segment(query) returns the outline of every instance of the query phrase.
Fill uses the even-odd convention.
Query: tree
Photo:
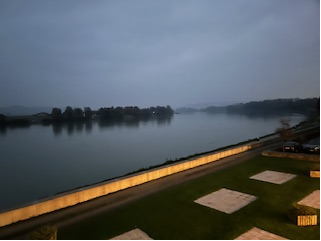
[[[85,119],[90,120],[92,119],[93,113],[90,107],[85,107],[84,109],[84,113]]]
[[[82,120],[84,117],[84,113],[82,109],[80,108],[75,108],[74,111],[74,119],[77,120]]]
[[[166,113],[169,115],[173,115],[174,114],[174,110],[169,106],[171,105],[167,105],[166,108]]]
[[[74,119],[74,111],[72,107],[68,106],[67,106],[63,114],[64,119],[70,121]]]
[[[61,120],[62,118],[62,114],[61,109],[57,108],[53,108],[51,113],[52,119],[52,120],[57,121]]]

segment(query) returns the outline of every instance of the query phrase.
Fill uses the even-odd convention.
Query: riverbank
[[[197,172],[197,168],[194,168],[190,171],[192,171],[192,170]],[[256,148],[260,149],[259,145],[257,145]],[[56,213],[58,213],[61,211],[57,211],[52,214]],[[38,218],[40,218],[47,215],[42,215],[42,216]],[[217,163],[224,163],[221,161],[219,162]],[[269,139],[271,139],[271,137],[266,138]],[[267,148],[267,146],[266,146],[262,148]],[[204,166],[206,167],[210,164],[206,165]],[[182,172],[184,173],[188,172],[186,171]],[[125,189],[128,190],[133,189],[131,188],[129,189]],[[81,205],[79,204],[77,205],[75,206],[77,206]],[[29,222],[27,221],[29,220],[25,221],[23,222]],[[22,222],[20,222],[16,225],[20,225],[18,224]],[[178,175],[176,174],[177,175],[172,175],[174,176]],[[112,195],[114,194],[109,194]],[[17,224],[12,224],[15,225]],[[301,129],[300,127],[299,129]],[[224,158],[223,160],[225,160]],[[162,177],[161,179],[163,179]],[[142,186],[141,184],[140,186]],[[108,194],[107,196],[109,196]],[[72,206],[71,208],[73,208]],[[12,226],[11,224],[10,226]],[[6,228],[5,226],[4,228]],[[273,141],[273,138],[272,139]]]
[[[246,216],[242,210],[230,216],[216,216],[217,212],[203,213],[201,219],[194,216],[195,212],[187,203],[193,203],[194,197],[190,197],[191,193],[205,193],[210,192],[221,186],[233,188],[233,185],[241,185],[252,190],[247,192],[253,192],[253,188],[244,182],[245,178],[261,170],[268,169],[283,171],[289,171],[289,162],[292,170],[301,177],[286,187],[291,191],[287,191],[277,185],[276,190],[298,196],[303,196],[311,190],[319,183],[317,179],[308,179],[316,184],[307,188],[310,184],[306,183],[305,170],[309,169],[307,162],[297,161],[290,159],[276,159],[264,158],[264,163],[254,156],[259,156],[261,151],[267,148],[272,149],[277,147],[279,143],[260,148],[248,152],[225,158],[219,161],[163,178],[99,198],[65,209],[11,225],[0,229],[0,239],[25,239],[29,237],[30,232],[40,226],[50,223],[58,228],[58,239],[108,239],[127,231],[135,227],[139,227],[155,239],[232,239],[249,227],[253,222],[267,225],[278,226],[285,231],[281,233],[265,226],[265,230],[273,231],[291,239],[317,239],[318,227],[311,227],[309,232],[304,232],[282,218],[288,204],[294,200],[289,197],[282,201],[278,198],[271,207],[272,209],[262,213],[247,209]],[[262,189],[264,196],[260,195],[259,203],[254,204],[262,211],[262,205],[267,206],[266,198],[275,199],[276,195],[271,195],[266,189]],[[300,194],[295,194],[293,191],[298,191],[297,185],[306,187],[300,189]],[[185,225],[192,225],[194,228],[184,230]],[[214,234],[205,231],[212,229],[216,230]],[[227,227],[233,228],[233,232],[229,231]],[[208,223],[209,214],[212,218]],[[263,216],[267,213],[274,215]],[[227,222],[231,224],[224,227]],[[278,202],[279,207],[274,206]],[[198,225],[201,220],[202,225]],[[290,232],[292,236],[287,236]],[[299,235],[294,238],[293,235]]]
[[[153,168],[133,174],[84,187],[65,192],[46,198],[42,199],[22,207],[6,211],[0,213],[0,226],[4,226],[23,220],[71,206],[96,198],[128,188],[136,186],[148,182],[180,172],[223,159],[223,158],[241,153],[280,141],[280,137],[273,135],[261,139],[257,141],[235,146],[212,152],[195,156],[186,160],[176,162],[163,166],[157,168]],[[294,138],[297,135],[307,135],[311,132],[315,132],[314,128],[305,129],[300,127],[296,130],[297,134],[292,133]]]
[[[230,157],[225,158],[217,162],[215,162],[172,175],[120,191],[85,202],[74,206],[63,209],[9,225],[8,226],[0,227],[0,239],[26,239],[29,232],[44,224],[49,223],[58,227],[58,229],[72,225],[85,220],[106,211],[110,211],[139,200],[153,194],[198,178],[209,174],[238,164],[246,161],[250,158],[254,157],[260,154],[260,152],[266,148],[275,148],[280,144],[273,144],[266,147],[256,149]]]
[[[156,120],[129,125],[125,123],[121,124],[101,126],[95,122],[91,127],[81,123],[61,126],[51,125],[46,126],[34,125],[24,128],[7,128],[4,133],[0,130],[1,151],[3,158],[0,167],[1,173],[0,178],[3,191],[0,206],[1,211],[16,207],[66,191],[125,175],[136,170],[144,169],[164,163],[168,160],[175,161],[196,153],[202,153],[258,137],[271,133],[279,126],[279,117],[268,119],[261,118],[257,119],[249,119],[243,116],[211,115],[204,113],[188,115],[175,115],[170,122],[160,122]],[[291,116],[291,126],[296,125],[305,119],[301,116]],[[7,182],[14,176],[16,181]]]

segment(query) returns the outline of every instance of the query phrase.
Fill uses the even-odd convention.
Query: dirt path
[[[261,151],[278,146],[280,144],[274,144],[225,158],[215,162],[165,177],[134,187],[130,188],[114,193],[83,203],[57,211],[14,224],[0,228],[0,239],[24,239],[29,238],[25,235],[38,226],[50,223],[56,226],[58,229],[94,216],[107,211],[140,199],[144,197],[163,190],[197,178],[222,169],[245,161],[261,153]]]

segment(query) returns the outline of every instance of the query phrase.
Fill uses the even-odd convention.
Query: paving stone
[[[267,182],[277,184],[282,184],[296,177],[296,175],[287,173],[279,172],[275,171],[271,171],[267,170],[268,171],[265,171],[250,177],[250,179],[252,179]]]
[[[313,192],[298,202],[298,204],[299,204],[315,208],[320,209],[320,190],[317,190]]]
[[[153,240],[148,235],[141,230],[137,228],[138,229],[135,229],[120,235],[115,237],[109,240]]]
[[[287,239],[283,237],[266,231],[258,228],[256,226],[248,231],[237,237],[235,240],[287,240]]]
[[[201,205],[212,208],[225,213],[230,214],[236,211],[254,201],[257,198],[255,196],[235,191],[223,188],[222,189],[202,197],[194,201],[195,202]]]

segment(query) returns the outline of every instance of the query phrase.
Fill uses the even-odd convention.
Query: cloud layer
[[[126,1],[62,1],[32,0],[28,1],[2,0],[0,4],[0,105],[23,104],[33,106],[92,106],[90,107],[136,105],[140,106],[163,105],[169,104],[175,107],[194,103],[209,102],[237,102],[266,99],[299,97],[303,98],[319,96],[320,82],[320,25],[319,2],[312,0],[252,0],[150,1],[146,0]]]

